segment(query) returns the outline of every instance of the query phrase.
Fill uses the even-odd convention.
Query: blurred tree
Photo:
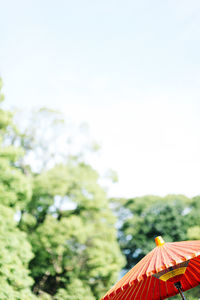
[[[29,275],[28,264],[30,260],[33,256],[30,245],[27,240],[26,234],[21,232],[17,227],[14,217],[13,210],[3,205],[0,205],[0,236],[1,234],[0,244],[0,299],[4,300],[11,299],[21,299],[25,300],[30,299],[36,299],[34,295],[31,292],[30,288],[33,283],[33,279]]]
[[[51,295],[55,295],[56,299],[66,294],[66,300],[70,297],[68,286],[71,284],[80,283],[84,290],[91,291],[83,299],[98,298],[103,295],[117,279],[118,273],[120,269],[124,264],[124,260],[120,252],[116,239],[115,219],[108,206],[108,201],[105,193],[98,183],[98,174],[88,165],[74,161],[69,161],[67,165],[57,165],[53,168],[34,177],[34,184],[32,200],[27,206],[27,210],[21,218],[20,227],[28,232],[35,256],[30,265],[32,271],[32,275],[35,280],[34,293],[39,294],[45,292]]]
[[[192,208],[191,214],[192,224],[190,228],[188,228],[187,235],[188,239],[196,240],[194,239],[200,240],[200,216],[199,218],[200,212],[200,196],[199,196],[192,198],[191,206]]]
[[[195,222],[192,219],[192,205],[191,200],[184,196],[180,195],[169,195],[165,197],[147,196],[125,200],[123,199],[119,201],[123,203],[123,211],[127,213],[122,214],[123,218],[121,221],[119,231],[119,241],[121,248],[127,259],[127,264],[126,268],[129,269],[134,265],[155,246],[154,237],[160,235],[168,242],[173,241],[187,240],[187,229]],[[118,206],[117,211],[120,220],[120,215],[122,208]]]
[[[76,284],[83,289],[83,294],[87,291],[84,299],[96,299],[103,295],[117,279],[119,271],[124,264],[124,259],[118,246],[115,225],[116,219],[110,209],[108,199],[104,190],[99,184],[99,175],[86,161],[85,152],[97,150],[97,145],[89,138],[87,146],[87,138],[78,139],[78,143],[74,142],[75,136],[71,142],[60,137],[66,131],[66,127],[60,114],[45,108],[33,115],[33,119],[27,125],[23,135],[14,127],[8,132],[5,139],[7,146],[19,145],[25,150],[25,159],[17,161],[17,167],[32,178],[32,196],[30,201],[26,203],[26,208],[22,207],[20,213],[19,228],[27,233],[36,257],[30,263],[31,274],[35,281],[33,291],[41,298],[48,299],[49,297],[57,299],[62,297],[68,299],[72,294],[69,287]],[[87,125],[80,127],[81,135],[87,133]],[[70,151],[67,150],[70,143]]]
[[[155,236],[161,235],[166,242],[170,242],[191,239],[200,239],[200,221],[199,217],[200,211],[200,197],[197,197],[190,199],[182,195],[169,195],[165,197],[147,196],[130,199],[112,199],[112,206],[118,218],[119,235],[118,237],[121,248],[127,260],[126,270],[125,271],[130,269],[151,250],[156,246],[154,240]],[[199,286],[194,289],[184,292],[188,300],[192,300],[197,299],[200,293],[200,288]],[[171,298],[174,299],[180,299],[179,295]]]
[[[191,206],[192,208],[190,216],[191,216],[191,226],[187,231],[187,239],[192,240],[200,240],[200,200],[200,196],[195,196],[197,197],[192,198],[191,202]],[[194,300],[199,298],[200,292],[200,286],[199,286],[194,289],[190,291],[187,292],[187,298],[190,300]]]
[[[0,299],[31,299],[35,297],[30,291],[30,287],[35,279],[33,291],[40,299],[98,299],[116,281],[119,271],[124,263],[124,259],[120,251],[117,241],[115,225],[116,220],[109,207],[108,199],[104,190],[99,184],[99,176],[85,160],[84,152],[90,149],[97,150],[98,146],[89,140],[87,145],[85,138],[74,146],[74,141],[60,139],[66,129],[64,121],[59,113],[46,109],[42,109],[37,113],[32,115],[31,120],[26,124],[24,132],[19,131],[12,121],[13,116],[11,112],[1,109],[0,114],[0,197],[2,209],[0,215],[0,229],[3,233],[1,243],[0,262],[2,269],[0,276],[1,285],[0,290]],[[82,125],[79,130],[85,134],[88,126]],[[32,280],[29,275],[28,263],[31,271]],[[29,242],[31,243],[34,254],[34,259]],[[70,144],[71,150],[65,151]],[[2,93],[0,99],[3,100]]]
[[[28,242],[26,234],[20,231],[17,227],[17,222],[13,219],[18,217],[20,213],[20,209],[24,209],[31,198],[31,188],[30,179],[26,177],[23,173],[14,166],[15,162],[23,152],[22,150],[13,146],[8,147],[4,146],[4,139],[9,127],[12,127],[12,115],[10,112],[0,109],[0,231],[1,235],[0,244],[0,299],[35,299],[35,296],[31,292],[31,287],[33,281],[29,274],[28,266],[29,262],[33,257],[30,244]],[[0,79],[0,101],[3,102],[3,96],[1,93],[2,82]]]
[[[57,300],[64,300],[62,299],[69,300],[80,300],[84,299],[91,300],[95,300],[95,298],[92,294],[90,289],[86,286],[84,286],[81,280],[75,279],[74,279],[67,285],[65,289],[59,289],[54,299]]]
[[[16,110],[14,117],[17,127],[13,126],[7,133],[7,137],[6,141],[8,145],[20,145],[25,150],[25,154],[20,161],[21,168],[26,172],[30,172],[30,167],[33,172],[38,173],[45,169],[48,169],[59,163],[65,163],[69,157],[75,158],[80,161],[87,161],[91,153],[96,153],[100,148],[97,142],[91,137],[87,123],[82,123],[78,126],[73,124],[68,119],[67,121],[62,113],[45,107],[42,108],[33,110],[27,112]]]
[[[20,130],[13,123],[13,116],[11,112],[0,109],[0,229],[1,233],[0,250],[0,299],[28,299],[59,300],[76,299],[91,300],[100,298],[117,279],[119,271],[125,263],[117,242],[116,231],[116,220],[118,229],[118,238],[121,248],[127,259],[126,268],[130,268],[155,246],[154,237],[161,234],[166,241],[175,241],[189,239],[200,239],[200,223],[199,219],[200,205],[199,197],[189,199],[181,195],[169,195],[165,197],[148,196],[131,199],[113,199],[109,202],[104,189],[99,184],[100,178],[97,172],[89,165],[86,154],[92,150],[98,150],[98,146],[88,134],[86,123],[81,125],[78,132],[67,123],[67,129],[63,117],[60,113],[44,108],[35,113],[31,114],[30,121],[24,121]],[[189,300],[193,299],[200,292],[198,288],[188,292]],[[109,171],[106,175],[116,182],[117,176],[113,171]],[[0,91],[0,103],[4,98]],[[30,290],[32,284],[34,295]],[[3,83],[0,79],[0,90]],[[111,207],[116,216],[111,213]],[[65,134],[68,129],[69,134]]]

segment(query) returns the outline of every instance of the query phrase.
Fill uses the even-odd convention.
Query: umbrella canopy
[[[188,290],[200,284],[200,241],[188,241],[169,243],[165,243],[161,237],[157,237],[155,240],[157,246],[138,263],[109,291],[107,293],[101,300],[110,300],[108,299],[117,300],[138,300],[136,299],[149,300],[165,299],[179,293],[179,292]]]

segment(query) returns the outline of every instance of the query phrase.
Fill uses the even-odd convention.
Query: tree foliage
[[[29,261],[34,257],[26,234],[18,229],[18,225],[14,218],[20,211],[20,209],[25,208],[31,197],[31,189],[30,180],[18,169],[14,165],[14,163],[21,154],[21,150],[15,147],[11,146],[8,147],[4,146],[4,137],[9,126],[12,126],[12,114],[9,112],[1,109],[0,112],[0,237],[0,288],[0,299],[35,299],[35,298],[30,289],[33,283],[33,279],[30,276],[28,267]],[[3,97],[0,90],[0,99],[3,100]]]
[[[192,233],[194,238],[194,228],[198,231],[199,219],[198,215],[200,211],[196,208],[199,206],[197,199],[198,198],[190,199],[182,195],[169,195],[165,197],[147,196],[130,199],[121,199],[117,201],[120,203],[116,209],[118,216],[122,215],[119,231],[119,241],[122,249],[127,259],[127,269],[134,265],[155,246],[154,239],[157,235],[162,235],[165,240],[169,242],[186,240],[191,237]]]
[[[28,207],[28,214],[31,215],[31,221],[23,216],[21,224],[22,228],[28,227],[29,233],[29,238],[32,245],[35,256],[30,265],[32,271],[32,275],[35,280],[34,291],[38,294],[44,291],[56,297],[64,289],[76,279],[96,298],[100,297],[110,286],[116,279],[119,270],[123,263],[123,260],[116,239],[116,233],[114,227],[115,219],[109,209],[107,199],[104,190],[98,185],[98,174],[89,166],[82,163],[69,162],[67,166],[61,165],[57,165],[52,169],[36,176],[34,180],[33,195]]]
[[[0,113],[1,144],[0,151],[0,197],[1,212],[0,226],[2,233],[0,262],[2,267],[0,278],[2,282],[0,289],[0,299],[30,299],[34,298],[49,299],[99,299],[117,279],[119,271],[125,263],[118,244],[115,226],[116,219],[110,209],[108,199],[104,189],[99,184],[99,175],[85,160],[85,156],[78,152],[64,152],[69,143],[63,144],[63,152],[56,149],[59,145],[59,133],[63,133],[64,123],[57,112],[45,109],[41,109],[31,120],[25,130],[21,133],[12,122],[13,114],[2,109]],[[46,122],[49,126],[46,131],[44,126]]]
[[[117,281],[120,270],[125,266],[125,271],[133,266],[155,246],[154,237],[161,234],[167,242],[191,239],[200,239],[200,196],[190,199],[182,195],[169,195],[165,197],[147,196],[130,199],[108,199],[104,188],[99,184],[100,176],[88,162],[86,153],[92,148],[98,149],[97,145],[88,135],[86,126],[81,126],[78,134],[67,124],[60,113],[43,108],[31,115],[30,120],[18,129],[19,123],[13,124],[13,112],[0,109],[0,266],[0,299],[27,300],[31,299],[52,300],[91,300],[98,299]],[[199,287],[188,292],[188,299],[193,300],[200,293]],[[112,177],[113,181],[117,180],[116,174],[110,171],[107,176]],[[2,84],[0,79],[0,103],[4,98],[1,92]],[[71,135],[63,135],[67,130],[71,131]]]
[[[128,271],[132,267],[149,252],[155,247],[154,237],[161,235],[166,242],[170,242],[181,241],[191,239],[200,239],[200,220],[199,216],[200,212],[200,206],[199,197],[197,197],[190,199],[182,195],[169,195],[165,197],[147,196],[130,199],[113,199],[113,205],[120,221],[119,224],[119,237],[118,237],[121,248],[127,260],[126,268]],[[195,289],[187,292],[188,296],[188,299],[195,299],[195,296],[200,292],[199,287]]]

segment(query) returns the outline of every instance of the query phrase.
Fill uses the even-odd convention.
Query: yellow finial
[[[161,246],[165,244],[165,242],[161,236],[158,236],[155,238],[155,242],[157,246]]]

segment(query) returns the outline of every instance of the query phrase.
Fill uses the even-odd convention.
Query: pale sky
[[[91,163],[102,173],[109,168],[116,170],[120,181],[110,189],[110,196],[132,197],[149,194],[164,195],[171,193],[180,193],[189,196],[200,194],[200,24],[200,0],[152,0],[119,0],[84,0],[9,0],[0,2],[0,75],[3,79],[7,107],[31,108],[37,106],[46,106],[60,110],[69,118],[76,123],[83,121],[88,122],[93,137],[100,142],[102,149],[98,158]]]

